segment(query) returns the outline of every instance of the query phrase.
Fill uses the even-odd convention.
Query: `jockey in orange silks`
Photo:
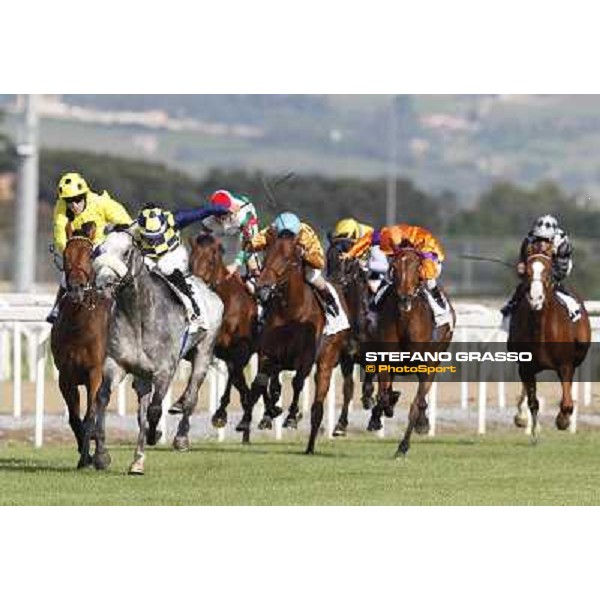
[[[370,249],[377,248],[386,256],[392,255],[401,244],[407,242],[421,254],[422,260],[420,270],[420,276],[425,285],[426,296],[436,318],[447,313],[448,309],[448,304],[437,284],[437,278],[440,276],[445,255],[442,245],[433,234],[424,228],[407,224],[401,224],[387,227],[367,233],[357,241],[347,253],[346,257],[363,257]],[[369,262],[369,268],[387,272],[388,265],[380,260],[376,262]],[[389,288],[389,283],[380,287],[373,301],[375,307]]]

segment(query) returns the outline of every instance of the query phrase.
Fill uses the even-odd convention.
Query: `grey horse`
[[[113,390],[129,372],[134,378],[134,388],[138,396],[138,418],[139,432],[134,458],[129,470],[129,474],[144,474],[145,444],[155,445],[162,434],[157,428],[162,412],[162,401],[174,377],[179,361],[183,357],[191,362],[192,368],[188,383],[179,401],[184,411],[173,444],[178,449],[188,449],[189,419],[197,403],[199,389],[204,379],[213,356],[214,347],[221,324],[223,312],[222,300],[203,283],[197,280],[203,307],[203,326],[197,332],[188,334],[186,309],[163,278],[153,273],[146,265],[142,253],[131,234],[126,230],[108,234],[94,263],[97,285],[101,292],[114,298],[114,306],[110,320],[107,355],[103,369],[103,381],[97,396],[94,433],[97,443],[94,464],[99,469],[106,468],[111,460],[105,445],[105,410]]]

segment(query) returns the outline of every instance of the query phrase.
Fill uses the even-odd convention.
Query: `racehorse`
[[[348,423],[348,416],[349,406],[354,393],[354,365],[360,363],[360,344],[364,342],[369,338],[367,317],[369,296],[366,273],[357,260],[344,260],[340,258],[341,254],[347,251],[352,244],[351,240],[342,239],[338,240],[332,239],[326,254],[328,279],[340,288],[346,302],[351,329],[346,341],[341,350],[340,357],[340,367],[343,378],[343,403],[339,418],[333,432],[334,436],[345,436]],[[364,380],[361,399],[364,409],[369,410],[373,407],[374,374],[364,372]]]
[[[199,282],[204,323],[196,332],[190,333],[185,308],[163,276],[153,272],[146,266],[142,252],[129,230],[110,232],[100,248],[101,253],[94,263],[97,274],[97,284],[102,293],[115,299],[110,322],[107,355],[103,370],[103,382],[98,393],[96,425],[97,449],[100,465],[105,466],[107,452],[105,448],[104,416],[111,392],[127,373],[133,374],[135,390],[138,396],[138,417],[139,433],[134,458],[129,470],[129,474],[144,474],[145,444],[156,445],[162,433],[156,429],[162,413],[162,401],[172,381],[180,359],[184,358],[192,363],[192,370],[186,388],[178,402],[184,411],[173,444],[176,449],[189,449],[189,419],[198,400],[198,391],[205,377],[211,360],[223,313],[223,302],[204,284]]]
[[[509,351],[532,352],[532,362],[519,362],[519,375],[526,393],[528,406],[531,414],[531,438],[534,443],[537,439],[539,403],[536,393],[536,374],[545,370],[555,371],[561,381],[562,393],[559,412],[556,418],[556,425],[559,430],[566,430],[570,424],[570,418],[573,412],[572,383],[575,369],[584,361],[591,343],[591,332],[589,318],[583,302],[578,298],[581,309],[581,315],[578,321],[572,323],[565,307],[561,305],[556,296],[552,273],[552,258],[551,249],[547,243],[540,241],[532,244],[525,268],[523,293],[519,299],[510,323],[507,347]],[[516,424],[520,424],[519,419],[515,419]]]
[[[92,264],[93,240],[95,236],[95,223],[84,223],[81,229],[73,231],[69,222],[67,226],[67,242],[63,255],[63,265],[66,282],[66,292],[60,302],[60,310],[51,331],[51,350],[59,373],[58,384],[67,405],[70,425],[75,436],[80,457],[77,468],[89,467],[93,462],[90,454],[91,432],[88,426],[93,420],[96,395],[102,380],[102,369],[106,353],[108,320],[110,305],[108,301],[98,296],[94,284],[95,275]],[[79,385],[85,385],[87,396],[87,406],[83,423],[80,414],[80,404]]]
[[[451,342],[455,320],[454,309],[447,299],[452,317],[452,326],[445,324],[440,327],[435,326],[432,311],[425,297],[420,276],[421,254],[409,244],[398,246],[391,260],[390,277],[392,284],[382,299],[378,311],[377,331],[376,338],[379,343],[387,344],[395,350],[410,352],[444,352]],[[397,449],[396,456],[406,455],[410,446],[410,440],[413,429],[420,434],[429,432],[429,421],[426,414],[427,404],[427,395],[435,378],[435,373],[417,372],[418,386],[416,394],[410,406],[408,425]],[[392,390],[393,375],[381,371],[378,375],[378,389],[377,404],[373,410],[372,420],[380,419],[383,412],[388,418],[393,416],[393,409],[399,395]],[[440,362],[427,361],[423,363],[410,363],[411,367],[423,364],[434,367]],[[402,372],[399,376],[409,376]]]
[[[347,329],[331,335],[323,335],[326,323],[324,312],[309,284],[305,282],[302,250],[292,234],[285,233],[270,241],[265,258],[264,266],[256,285],[259,298],[266,306],[267,313],[263,331],[260,337],[258,373],[251,387],[250,398],[237,429],[244,432],[247,441],[251,423],[253,406],[261,394],[265,394],[269,380],[273,384],[282,370],[296,371],[292,381],[293,397],[287,418],[294,423],[299,419],[298,402],[305,380],[316,361],[315,393],[311,410],[311,430],[306,452],[313,455],[317,434],[323,418],[323,403],[329,387],[332,372],[339,359],[340,352],[348,333]],[[281,414],[281,409],[276,406],[277,391],[266,396],[266,417],[272,419]]]
[[[189,242],[191,247],[190,264],[192,273],[203,280],[221,299],[224,305],[224,312],[222,324],[215,346],[215,356],[227,363],[228,375],[227,383],[218,408],[212,417],[212,425],[220,429],[227,424],[227,407],[230,401],[232,383],[239,392],[242,406],[247,402],[249,390],[244,373],[245,368],[256,349],[257,329],[257,303],[237,274],[230,276],[222,259],[223,249],[218,240],[210,234],[201,234],[195,239],[190,237]]]

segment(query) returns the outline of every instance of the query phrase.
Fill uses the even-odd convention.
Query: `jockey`
[[[304,252],[304,265],[305,279],[318,293],[325,305],[327,312],[333,316],[337,316],[340,312],[336,299],[329,289],[322,273],[325,264],[323,248],[314,230],[307,224],[303,222],[294,214],[290,212],[284,212],[277,217],[272,225],[262,230],[247,243],[247,247],[252,251],[259,251],[265,249],[272,238],[285,233],[290,233],[295,236],[298,244]],[[274,236],[270,235],[273,231]]]
[[[571,272],[573,265],[572,258],[573,246],[568,236],[563,229],[559,227],[557,219],[552,215],[548,214],[536,219],[527,235],[521,243],[517,273],[522,278],[525,273],[525,267],[531,245],[539,241],[545,241],[552,244],[552,272],[555,288],[559,296],[567,306],[571,319],[576,320],[580,312],[579,304],[570,296],[563,286],[563,281]],[[523,287],[520,282],[512,296],[501,311],[505,319],[503,326],[507,326],[507,321],[516,307],[522,295]]]
[[[181,243],[180,232],[184,227],[212,216],[219,216],[225,214],[224,210],[218,207],[201,208],[177,211],[173,213],[154,204],[147,204],[142,209],[130,230],[139,242],[147,265],[160,271],[167,279],[171,283],[189,299],[192,311],[188,310],[188,317],[191,323],[197,320],[200,315],[200,310],[196,302],[191,285],[187,280],[189,276],[189,256],[186,247]]]
[[[239,249],[232,263],[226,267],[230,274],[235,273],[241,266],[245,264],[249,275],[254,278],[259,272],[259,263],[255,253],[246,251],[247,244],[259,231],[259,224],[256,209],[249,199],[245,196],[238,196],[226,190],[217,190],[210,196],[210,205],[225,211],[220,214],[212,216],[204,220],[203,225],[210,231],[222,235],[237,235],[239,239]]]
[[[373,244],[366,247],[360,254],[356,256],[359,260],[362,268],[368,272],[368,287],[372,295],[376,294],[384,280],[389,268],[387,257],[381,250],[378,244]],[[373,227],[360,223],[354,219],[353,218],[343,219],[337,223],[330,237],[330,242],[338,244],[347,240],[349,243],[344,249],[349,250],[357,241],[365,236],[372,235],[374,231]]]
[[[62,254],[67,244],[67,236],[66,229],[68,224],[75,230],[80,229],[86,222],[93,222],[96,226],[96,233],[93,242],[95,247],[104,240],[106,227],[112,225],[131,224],[131,218],[125,208],[115,200],[105,191],[100,195],[92,191],[83,177],[78,173],[71,172],[63,175],[59,181],[57,188],[58,199],[55,206],[53,219],[54,243],[55,250]],[[54,305],[46,320],[51,324],[57,319],[59,302],[66,290],[66,283],[63,273]]]
[[[425,284],[426,295],[435,317],[446,314],[448,305],[442,293],[437,284],[437,280],[440,275],[445,257],[444,251],[439,241],[427,230],[423,228],[406,224],[400,224],[394,226],[384,227],[380,230],[365,234],[347,253],[345,257],[360,257],[372,247],[379,247],[381,252],[387,256],[392,255],[401,244],[407,242],[421,254],[420,278]],[[390,286],[389,282],[385,285],[380,287],[373,301],[375,307]],[[380,271],[387,267],[387,262],[378,266]]]

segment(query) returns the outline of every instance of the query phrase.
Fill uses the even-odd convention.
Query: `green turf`
[[[19,443],[0,445],[0,504],[81,504],[104,505],[131,504],[290,505],[363,504],[387,505],[450,504],[598,504],[600,500],[600,433],[563,434],[547,431],[538,446],[532,448],[523,434],[494,433],[483,438],[446,434],[434,439],[416,439],[408,459],[397,461],[391,459],[396,446],[394,441],[362,437],[332,441],[320,440],[317,456],[307,457],[300,453],[304,443],[256,442],[246,448],[232,442],[221,444],[214,442],[196,443],[192,452],[179,454],[165,447],[148,451],[145,477],[125,476],[132,453],[131,446],[112,447],[113,464],[107,472],[76,471],[74,450],[56,446],[37,451]]]

